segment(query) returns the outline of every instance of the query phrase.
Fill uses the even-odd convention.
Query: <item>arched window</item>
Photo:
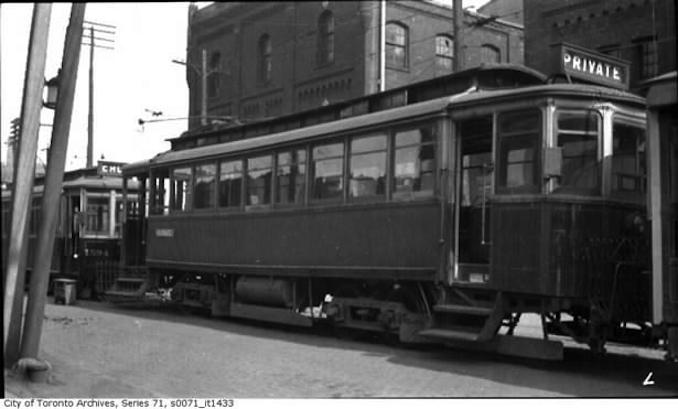
[[[496,46],[489,44],[483,44],[481,48],[481,63],[501,63],[501,54],[500,50]]]
[[[214,52],[211,57],[209,61],[208,71],[207,76],[207,94],[209,98],[213,98],[218,96],[220,92],[220,82],[221,60],[221,56],[219,52]]]
[[[317,64],[322,65],[331,64],[334,59],[334,20],[332,12],[326,9],[320,16],[318,20],[318,33],[317,56]]]
[[[259,64],[258,77],[260,82],[265,83],[269,82],[271,80],[272,64],[271,58],[272,50],[270,36],[267,34],[263,34],[259,40],[258,46]]]
[[[453,65],[454,55],[454,40],[449,35],[438,35],[436,38],[436,63],[439,73],[443,74],[452,72],[454,64]]]
[[[406,26],[398,23],[387,23],[385,40],[386,46],[386,64],[388,67],[399,68],[408,68],[408,30]]]

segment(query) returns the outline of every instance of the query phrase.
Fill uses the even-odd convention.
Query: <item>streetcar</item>
[[[55,279],[64,278],[77,280],[79,296],[85,298],[96,298],[104,293],[115,281],[120,262],[121,215],[123,212],[121,167],[124,163],[105,161],[99,161],[97,166],[65,172],[59,202],[54,205],[59,207],[57,228],[50,270],[50,292]],[[31,201],[31,212],[28,229],[27,272],[26,281],[29,281],[32,270],[36,239],[40,222],[44,176],[36,177]],[[7,259],[8,241],[11,219],[11,189],[2,189],[2,244],[3,260]],[[127,200],[128,207],[135,204],[136,186],[130,185],[131,196]]]
[[[171,140],[172,148],[150,159],[123,166],[123,192],[128,182],[138,183],[141,207],[128,221],[123,240],[135,242],[138,248],[123,260],[128,272],[106,295],[112,301],[123,302],[154,294],[157,300],[210,310],[211,314],[304,326],[322,322],[339,327],[389,334],[404,342],[437,342],[543,359],[561,359],[564,351],[560,336],[568,336],[602,354],[608,341],[666,347],[669,329],[678,323],[656,319],[651,308],[664,294],[652,295],[654,277],[651,273],[647,197],[646,101],[641,97],[612,87],[580,83],[560,83],[522,65],[486,65],[384,92],[270,120],[191,131]],[[538,338],[519,336],[514,332],[524,314],[538,314],[543,332]]]

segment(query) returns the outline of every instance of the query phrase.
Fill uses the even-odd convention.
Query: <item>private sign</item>
[[[562,72],[567,75],[608,86],[623,89],[628,89],[629,75],[629,66],[628,62],[578,47],[566,44],[561,44],[561,50],[560,55]]]

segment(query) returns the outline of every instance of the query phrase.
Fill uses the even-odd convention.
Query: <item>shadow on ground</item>
[[[634,354],[633,349],[621,352],[611,352],[603,356],[596,356],[587,349],[571,345],[566,347],[563,361],[553,362],[497,355],[492,353],[455,349],[440,345],[427,345],[405,346],[385,337],[347,331],[340,331],[327,327],[302,328],[231,318],[211,318],[206,315],[168,306],[141,308],[122,307],[100,302],[80,301],[75,307],[131,317],[171,322],[242,335],[282,341],[323,348],[341,348],[361,351],[366,356],[381,356],[393,364],[436,371],[443,373],[479,378],[504,384],[541,390],[579,397],[678,397],[678,364],[645,357]],[[619,394],[621,384],[626,392]]]

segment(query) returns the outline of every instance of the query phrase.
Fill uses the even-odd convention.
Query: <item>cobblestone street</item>
[[[101,303],[80,301],[76,306],[47,304],[41,355],[53,365],[49,384],[31,384],[6,371],[6,393],[21,397],[219,397],[250,398],[413,397],[583,397],[677,396],[678,376],[670,365],[662,361],[660,351],[641,357],[625,351],[622,355],[612,348],[609,355],[595,362],[585,349],[567,348],[564,362],[542,362],[439,347],[408,348],[375,341],[337,338],[316,330],[304,330],[243,321],[210,319],[202,316],[172,311],[122,309]],[[645,387],[641,384],[649,371],[653,372],[654,385]]]

